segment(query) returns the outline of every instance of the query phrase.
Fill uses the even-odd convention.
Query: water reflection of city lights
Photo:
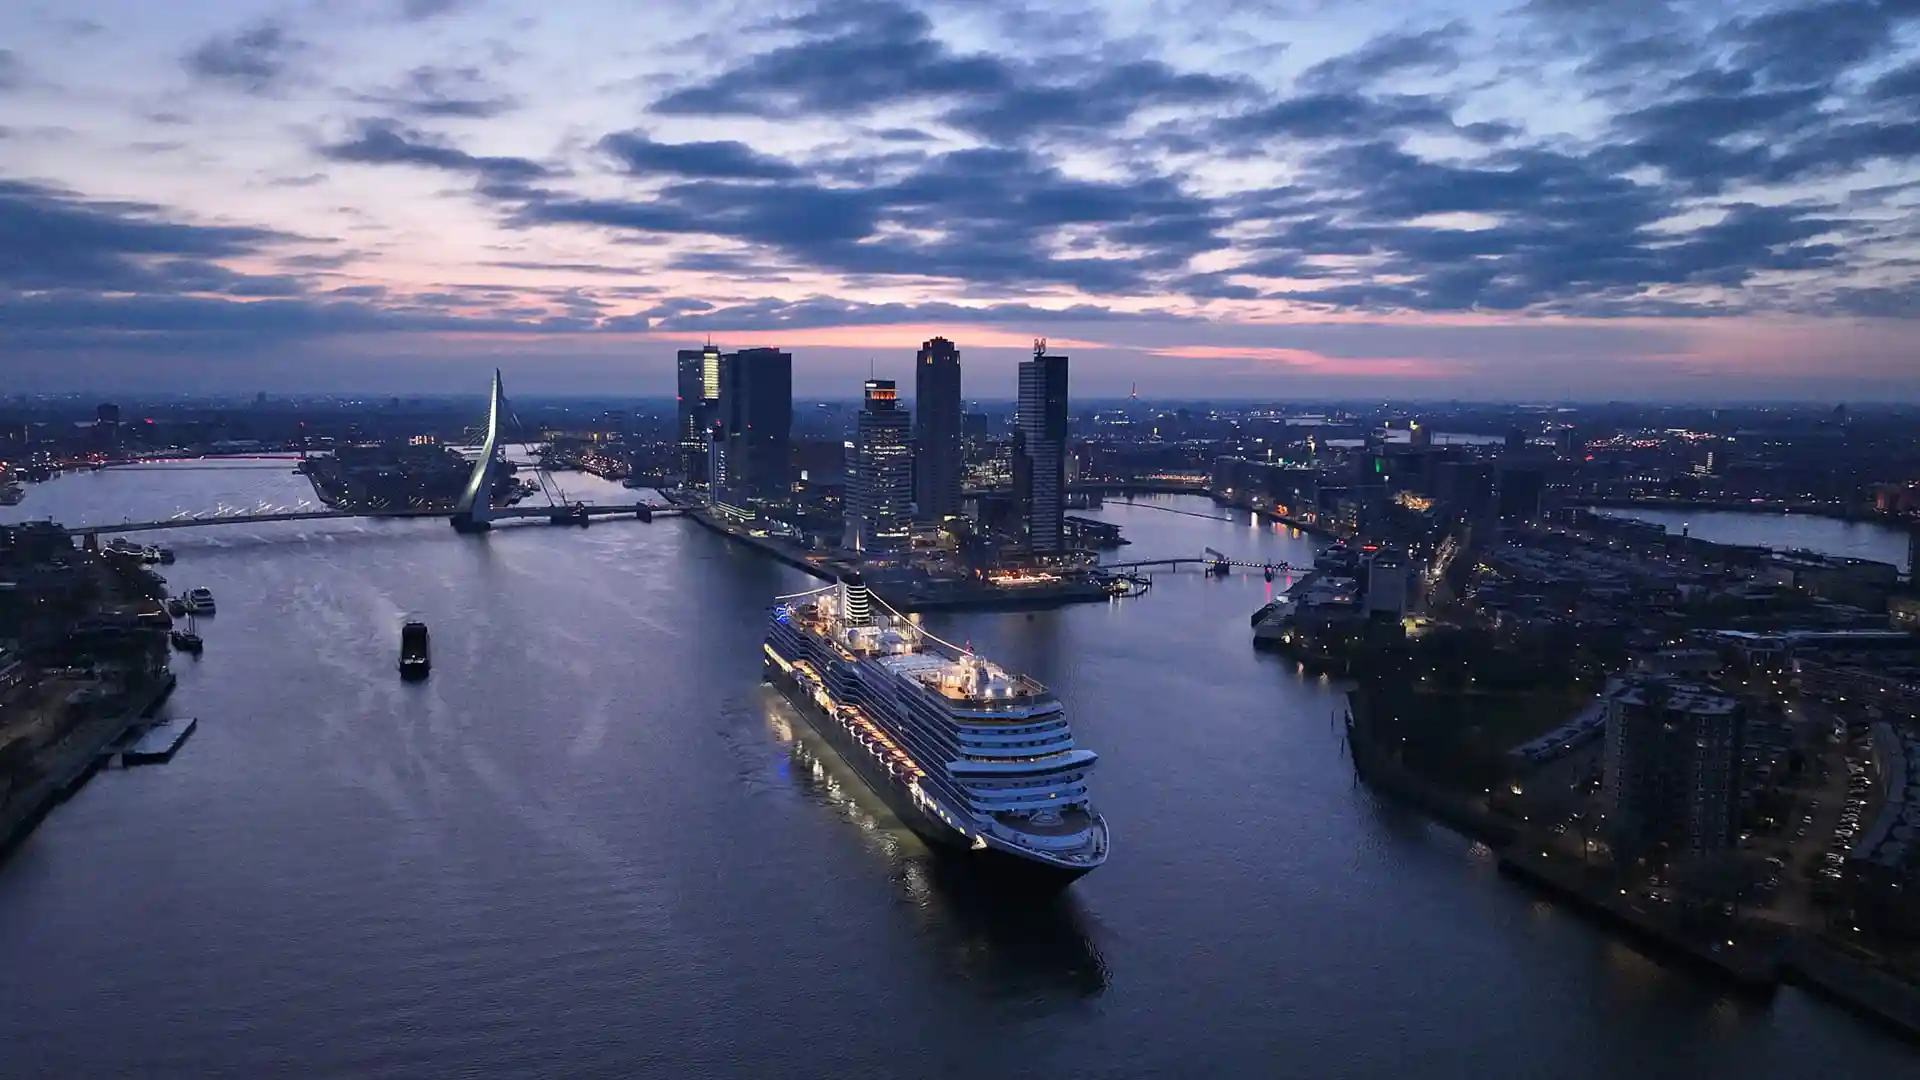
[[[969,984],[1005,987],[1010,981],[1030,987],[1041,1000],[1051,997],[1078,999],[1102,994],[1111,979],[1103,957],[1090,936],[1088,917],[1073,895],[1044,896],[1009,905],[1004,881],[981,873],[977,867],[932,851],[900,821],[815,732],[785,715],[788,706],[768,696],[768,728],[797,767],[788,774],[799,788],[857,827],[867,850],[881,857],[921,924],[922,936],[962,972]]]
[[[900,823],[857,778],[841,779],[840,770],[845,767],[827,746],[816,742],[817,736],[782,714],[788,707],[769,698],[766,713],[770,731],[785,747],[791,760],[801,765],[795,775],[802,777],[801,785],[804,790],[815,795],[840,818],[855,825],[872,847],[891,860],[897,860],[903,853],[903,843],[918,847],[917,841],[905,841],[909,834]]]
[[[903,883],[910,899],[917,905],[925,905],[932,898],[932,885],[923,864],[917,861],[909,861],[903,868]]]

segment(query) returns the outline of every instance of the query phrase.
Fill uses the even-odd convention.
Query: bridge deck
[[[1222,565],[1254,569],[1269,569],[1299,572],[1309,571],[1314,568],[1297,566],[1284,562],[1262,562],[1246,560],[1217,558],[1210,556],[1199,556],[1103,563],[1099,564],[1102,569],[1132,569],[1165,566],[1176,567],[1183,564]]]
[[[451,518],[451,512],[442,510],[346,511],[341,510],[321,510],[219,515],[140,522],[129,522],[68,527],[70,535],[89,536],[203,527],[221,525],[360,518]],[[630,504],[586,504],[581,507],[589,517],[633,515],[644,509],[656,516],[669,516],[684,512],[681,508],[664,504],[634,503]],[[565,508],[543,507],[508,507],[493,511],[494,519],[548,518]]]

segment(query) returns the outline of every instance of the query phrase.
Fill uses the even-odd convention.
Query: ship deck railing
[[[920,683],[947,701],[965,705],[970,708],[991,711],[1001,709],[1026,708],[1049,700],[1051,695],[1045,686],[1025,675],[1009,676],[1010,692],[1003,695],[980,695],[970,693],[959,687],[946,684],[938,675],[916,675]]]
[[[1055,837],[1071,835],[1089,830],[1093,823],[1092,816],[1082,808],[1074,807],[1061,812],[1062,821],[1057,825],[1046,825],[1034,822],[1030,819],[1019,819],[1014,815],[999,813],[993,815],[995,822],[1003,828],[1021,834]]]

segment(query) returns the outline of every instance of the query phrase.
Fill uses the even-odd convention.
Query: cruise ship
[[[783,599],[774,609],[764,647],[766,677],[914,831],[930,843],[1026,884],[1060,887],[1103,864],[1108,854],[1107,823],[1091,806],[1086,782],[1098,756],[1076,744],[1060,702],[1045,687],[931,635],[872,596],[856,574],[835,585]]]

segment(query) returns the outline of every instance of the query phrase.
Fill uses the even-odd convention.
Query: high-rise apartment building
[[[909,545],[913,484],[913,460],[909,445],[910,415],[898,405],[896,384],[891,380],[868,379],[864,386],[864,406],[857,419],[853,460],[849,464],[843,547],[878,554],[900,551]]]
[[[719,507],[748,515],[770,504],[784,502],[789,494],[789,463],[792,420],[792,355],[774,348],[756,348],[720,355],[718,366],[717,438],[724,441],[719,464],[711,470],[716,482],[715,501]]]
[[[1062,551],[1065,462],[1068,416],[1068,357],[1047,354],[1045,340],[1036,341],[1033,358],[1020,362],[1014,457],[1015,490],[1030,549],[1037,554]]]
[[[918,520],[938,523],[961,512],[961,478],[963,466],[961,373],[959,352],[952,341],[939,336],[924,343],[916,357],[913,466],[913,492]]]
[[[1625,862],[1664,850],[1671,853],[1700,853],[1729,847],[1734,839],[1742,745],[1742,712],[1736,699],[1665,676],[1640,675],[1610,684],[1606,696],[1607,721],[1603,768],[1607,833],[1617,856]]]

